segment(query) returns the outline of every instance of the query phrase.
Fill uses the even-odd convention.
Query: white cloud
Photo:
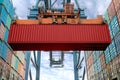
[[[100,14],[104,14],[104,13],[106,10],[108,6],[111,1],[112,0],[103,0],[105,1],[97,0],[78,0],[80,7],[85,9],[86,7],[85,13],[86,11],[86,16],[87,14],[88,18],[96,18],[96,15]],[[13,3],[16,8],[16,13],[19,17],[21,19],[26,19],[28,14],[29,14],[29,8],[36,4],[36,1],[38,0],[13,0]],[[62,1],[63,0],[58,0],[53,7],[56,8],[63,8]],[[75,3],[74,0],[71,0],[72,4],[73,2],[75,6],[76,9],[77,7]],[[56,0],[52,0],[52,4],[54,1]]]
[[[15,8],[15,11],[18,16],[18,18],[23,19],[27,19],[27,15],[29,14],[29,8],[28,10],[29,1],[27,0],[13,0],[13,4]]]
[[[112,0],[103,0],[105,1],[97,0],[80,0],[79,3],[81,8],[86,8],[86,10],[85,11],[88,18],[96,18],[97,15],[103,15],[105,12],[108,6],[111,1]]]

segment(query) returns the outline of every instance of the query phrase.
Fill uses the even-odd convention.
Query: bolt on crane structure
[[[38,51],[41,50],[49,51],[60,50],[64,51],[71,50],[75,50],[73,51],[74,71],[74,76],[75,76],[74,80],[79,80],[78,74],[78,70],[80,69],[83,58],[80,62],[80,52],[77,50],[103,50],[110,44],[111,40],[109,34],[108,26],[100,19],[90,20],[86,20],[86,17],[84,13],[84,10],[80,9],[77,0],[74,1],[77,3],[78,9],[75,10],[73,7],[75,6],[69,3],[72,1],[68,0],[63,0],[63,5],[64,9],[56,9],[59,11],[54,11],[56,10],[51,7],[56,3],[57,0],[52,4],[51,0],[38,0],[35,6],[31,9],[30,10],[30,14],[28,17],[29,20],[25,21],[26,20],[16,20],[16,23],[11,25],[10,33],[9,35],[8,42],[13,49],[15,50],[38,50],[37,52],[37,54],[35,51],[33,52],[34,56],[34,59],[31,59],[31,54],[29,51],[25,54],[29,57],[27,59],[27,63],[26,67],[27,67],[25,76],[25,80],[28,80],[29,75],[30,76],[30,80],[32,80],[31,68],[29,67],[31,61],[36,70],[36,80],[40,80],[40,69],[41,51]],[[54,55],[53,56],[51,52],[50,55],[50,57],[51,65],[58,64],[62,64],[63,67],[63,62],[64,58],[63,54],[61,54],[60,59],[55,60],[53,59]],[[83,80],[84,78],[85,72],[85,68],[84,67]],[[16,39],[17,35],[18,36],[19,39]],[[73,13],[76,12],[77,10],[77,13]],[[19,35],[21,34],[23,34],[24,35]],[[102,32],[102,37],[101,35]],[[96,37],[99,36],[101,37]],[[33,33],[34,31],[34,35]],[[14,37],[13,35],[14,33]]]

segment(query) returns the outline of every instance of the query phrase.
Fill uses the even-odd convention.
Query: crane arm
[[[80,9],[80,7],[78,3],[78,0],[75,0],[75,2],[78,8]]]

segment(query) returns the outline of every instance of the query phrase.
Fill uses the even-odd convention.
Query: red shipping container
[[[46,25],[39,25],[19,24],[14,24],[16,25],[11,25],[11,27],[9,35],[8,42],[13,49],[16,50],[68,50],[66,51],[71,50],[105,50],[106,48],[111,42],[108,26],[109,25],[104,24],[94,25],[82,25],[84,24],[78,25],[72,25],[64,24],[56,25],[52,24]]]

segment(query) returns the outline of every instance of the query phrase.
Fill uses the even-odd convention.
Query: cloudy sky
[[[49,58],[50,60],[49,56],[49,52],[46,52],[42,51],[41,58],[41,70],[40,74],[41,72],[40,76],[40,80],[74,80],[74,70],[73,59],[73,55],[70,53],[66,53],[64,56],[64,67],[62,68],[51,68],[49,62],[50,64]],[[30,64],[32,68],[32,74],[33,80],[35,80],[35,77],[33,77],[37,74],[34,72],[36,72],[34,67],[33,67],[32,63]],[[83,72],[83,68],[78,71],[80,72],[79,76],[81,76]],[[83,51],[81,54],[81,60],[84,55]],[[84,63],[83,61],[82,65],[84,68]]]
[[[70,54],[65,54],[64,68],[50,68],[49,65],[49,53],[47,52],[42,52],[41,68],[41,80],[74,80],[73,67],[73,56]],[[96,18],[96,15],[99,15],[104,14],[108,6],[111,1],[112,0],[78,0],[79,4],[82,9],[85,9],[85,12],[88,18]],[[17,15],[19,19],[27,19],[27,17],[29,14],[29,12],[30,8],[36,4],[36,0],[12,0],[13,2],[13,4],[15,8],[16,15]],[[62,0],[58,0],[56,4],[52,7],[57,8],[62,8],[61,3],[62,5]],[[34,74],[32,75],[35,76],[35,70],[36,69],[32,68]],[[72,3],[75,3],[74,0],[72,0]],[[75,9],[76,7],[77,9],[76,4],[73,4],[75,5]],[[36,78],[32,79],[35,80],[35,79]],[[54,1],[56,0],[51,0]]]
[[[85,12],[89,19],[90,18],[95,18],[96,16],[96,15],[100,14],[104,14],[104,13],[106,10],[108,6],[111,1],[112,0],[78,0],[79,4],[82,9],[85,9]],[[18,15],[19,19],[26,19],[27,17],[28,14],[29,16],[29,11],[30,7],[36,4],[36,0],[12,0],[15,8],[16,10],[16,14]],[[62,0],[57,0],[56,4],[52,7],[56,8],[59,7],[60,8],[62,7],[61,3],[62,5]],[[75,3],[74,0],[71,0],[72,3]],[[75,9],[76,7],[77,9],[76,4],[73,4],[75,5]],[[52,2],[54,1],[56,0],[52,0]]]

